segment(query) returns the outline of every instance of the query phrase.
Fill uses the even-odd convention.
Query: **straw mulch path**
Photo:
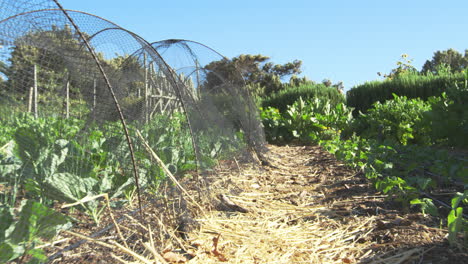
[[[219,210],[212,210],[197,220],[200,224],[200,229],[194,230],[189,235],[193,245],[197,246],[197,251],[189,263],[381,263],[468,263],[468,254],[462,250],[449,249],[445,238],[446,232],[438,228],[439,222],[414,210],[402,209],[400,205],[394,204],[373,189],[362,175],[348,168],[318,146],[270,146],[270,166],[257,167],[230,163],[221,164],[217,174],[218,180],[211,186],[216,195],[223,195],[238,206],[249,212],[230,212],[217,205]]]

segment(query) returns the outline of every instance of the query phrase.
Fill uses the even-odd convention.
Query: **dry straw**
[[[430,249],[419,247],[408,249],[403,248],[388,255],[378,249],[376,242],[371,239],[373,233],[378,231],[379,216],[340,216],[338,209],[333,209],[335,204],[353,202],[348,200],[342,200],[333,204],[324,204],[307,197],[295,205],[289,200],[283,198],[295,192],[287,188],[280,190],[263,185],[262,179],[270,178],[274,181],[286,176],[285,174],[297,175],[299,169],[292,164],[292,169],[283,168],[279,173],[275,169],[241,166],[225,166],[221,164],[214,175],[216,179],[211,181],[213,198],[192,207],[199,213],[198,206],[203,207],[204,212],[198,215],[199,228],[190,229],[188,234],[189,240],[184,241],[178,237],[177,232],[161,219],[156,217],[153,226],[141,226],[140,220],[127,216],[128,221],[117,223],[127,239],[131,235],[129,226],[140,226],[149,236],[123,245],[111,240],[104,241],[79,235],[92,243],[106,247],[113,252],[108,254],[117,262],[122,263],[275,263],[405,263],[415,260],[426,254]],[[225,211],[212,201],[227,200],[238,207],[246,209],[245,213]],[[187,189],[182,193],[194,197],[197,191]],[[312,193],[316,186],[301,186]],[[279,184],[271,181],[270,185]],[[304,163],[304,159],[296,162]]]
[[[294,206],[264,198],[256,198],[256,206],[248,202],[249,197],[229,197],[238,204],[250,209],[249,214],[221,214],[215,211],[211,212],[207,217],[198,220],[202,226],[200,232],[191,235],[200,244],[209,246],[214,234],[221,234],[220,250],[228,259],[227,263],[353,263],[364,254],[369,245],[365,243],[357,243],[360,237],[371,231],[374,224],[374,218],[368,218],[365,222],[361,222],[357,219],[351,219],[346,225],[322,216],[326,208],[320,207],[313,208]],[[211,254],[201,254],[192,259],[193,263],[218,263],[217,259]]]

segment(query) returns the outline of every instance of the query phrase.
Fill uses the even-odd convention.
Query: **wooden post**
[[[33,96],[33,104],[34,118],[37,118],[38,116],[38,95],[37,78],[37,67],[38,66],[34,65],[34,84],[33,89],[34,87]]]
[[[69,97],[70,82],[68,81],[67,80],[66,87],[66,119],[69,119],[70,104]]]
[[[147,60],[147,56],[145,52],[144,54],[144,93],[145,107],[144,111],[145,119],[145,123],[148,123],[149,121],[149,108],[148,85],[148,73]]]
[[[164,78],[163,80],[163,75],[159,73],[158,76],[158,95],[161,96],[163,95],[163,84]],[[164,101],[161,97],[159,100],[158,98],[158,102],[160,102],[160,107],[159,111],[162,115],[163,113],[163,107]]]
[[[96,106],[96,102],[97,98],[96,91],[97,86],[96,79],[94,79],[93,82],[93,110],[95,110]]]
[[[28,107],[28,112],[31,113],[32,113],[33,103],[33,97],[34,89],[32,85],[29,90],[29,94]]]
[[[93,80],[93,104],[92,106],[93,120],[97,119],[96,118],[96,103],[97,97],[96,93],[97,83],[95,77]]]
[[[149,69],[149,109],[150,113],[149,117],[151,120],[151,109],[153,108],[154,102],[152,99],[153,92],[153,88],[154,78],[153,80],[154,74],[153,75],[154,69],[154,63],[151,63]]]

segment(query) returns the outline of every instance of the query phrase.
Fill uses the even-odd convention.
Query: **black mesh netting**
[[[247,158],[261,154],[265,142],[255,103],[250,97],[240,74],[227,63],[227,59],[202,44],[183,40],[167,40],[150,44],[135,34],[99,17],[76,11],[65,11],[54,1],[0,0],[0,206],[7,209],[26,207],[30,200],[51,208],[63,204],[72,204],[98,222],[104,206],[102,199],[91,199],[107,192],[112,208],[123,208],[136,197],[141,210],[145,204],[164,196],[166,205],[159,208],[177,214],[186,209],[187,193],[181,189],[197,189],[196,200],[209,195],[209,175],[218,161],[238,156]],[[168,197],[180,200],[167,206]]]

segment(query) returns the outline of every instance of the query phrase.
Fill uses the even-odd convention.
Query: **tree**
[[[324,79],[323,81],[322,79],[322,84],[323,84],[327,87],[331,87],[332,85],[332,81],[329,79]]]
[[[322,80],[322,84],[326,87],[332,87],[336,89],[339,93],[344,94],[344,85],[342,81],[340,81],[337,83],[333,84],[333,82],[329,79],[325,78],[327,79]]]
[[[62,27],[54,26],[50,29],[32,31],[16,39],[9,58],[9,66],[5,74],[7,78],[6,87],[3,91],[8,93],[13,99],[27,101],[30,88],[34,86],[34,67],[37,71],[37,84],[39,91],[39,103],[50,109],[56,107],[56,111],[63,108],[64,97],[66,84],[69,83],[70,99],[76,103],[83,106],[83,98],[88,110],[92,108],[94,117],[101,118],[96,113],[102,113],[102,119],[110,120],[114,105],[112,98],[109,93],[104,80],[91,54],[81,41],[81,37],[70,27],[66,25]],[[136,82],[137,71],[141,71],[139,75],[144,76],[143,67],[135,67],[138,63],[137,59],[129,56],[117,56],[113,59],[105,60],[102,53],[96,53],[114,87],[115,92],[119,99],[126,97],[138,86],[145,86]],[[84,108],[77,107],[79,112]]]
[[[387,79],[393,79],[406,74],[417,74],[418,72],[416,68],[412,65],[413,59],[409,58],[408,54],[402,54],[399,61],[396,62],[397,67],[391,70],[392,71],[388,74],[383,74],[380,72],[377,73],[378,76],[382,76]]]
[[[315,85],[315,82],[311,80],[309,80],[306,76],[302,77],[301,78],[296,75],[292,75],[289,81],[289,86],[294,86],[296,87],[302,85]]]
[[[250,87],[254,87],[258,88],[258,91],[251,91],[257,95],[267,95],[279,91],[282,87],[282,79],[289,76],[301,73],[301,69],[302,62],[298,60],[284,64],[276,64],[269,62],[270,58],[266,56],[258,54],[259,55],[240,55],[230,60],[226,59],[213,62],[206,66],[205,69],[212,73],[207,75],[207,83],[208,87],[217,85],[223,81],[227,81],[238,84],[242,84],[244,82]]]
[[[342,94],[344,94],[344,83],[341,81],[339,81],[339,82],[332,85],[332,87],[336,88],[338,91],[339,92]]]
[[[109,60],[101,60],[102,63],[107,73],[116,83],[114,88],[120,96],[143,96],[143,91],[145,86],[144,82],[145,70],[142,59],[143,55],[139,56],[135,54],[133,56],[126,54],[124,55],[119,55]],[[149,66],[147,65],[147,70],[149,70]]]
[[[33,73],[34,67],[38,67],[38,83],[41,89],[52,92],[62,88],[64,84],[67,72],[67,66],[71,66],[71,60],[76,61],[87,56],[87,51],[82,48],[79,38],[68,25],[62,28],[53,25],[52,30],[40,30],[31,32],[21,37],[16,39],[9,59],[10,65],[6,74],[8,78],[8,84],[10,91],[23,97],[33,85]]]
[[[450,49],[442,51],[436,51],[433,56],[431,60],[427,60],[423,66],[421,72],[424,73],[428,73],[439,74],[440,69],[449,67],[450,71],[453,73],[462,71],[468,67],[468,48],[463,55],[454,49],[450,48]]]
[[[5,81],[3,77],[7,75],[8,70],[8,66],[2,61],[0,61],[0,89],[2,86],[4,81]]]

